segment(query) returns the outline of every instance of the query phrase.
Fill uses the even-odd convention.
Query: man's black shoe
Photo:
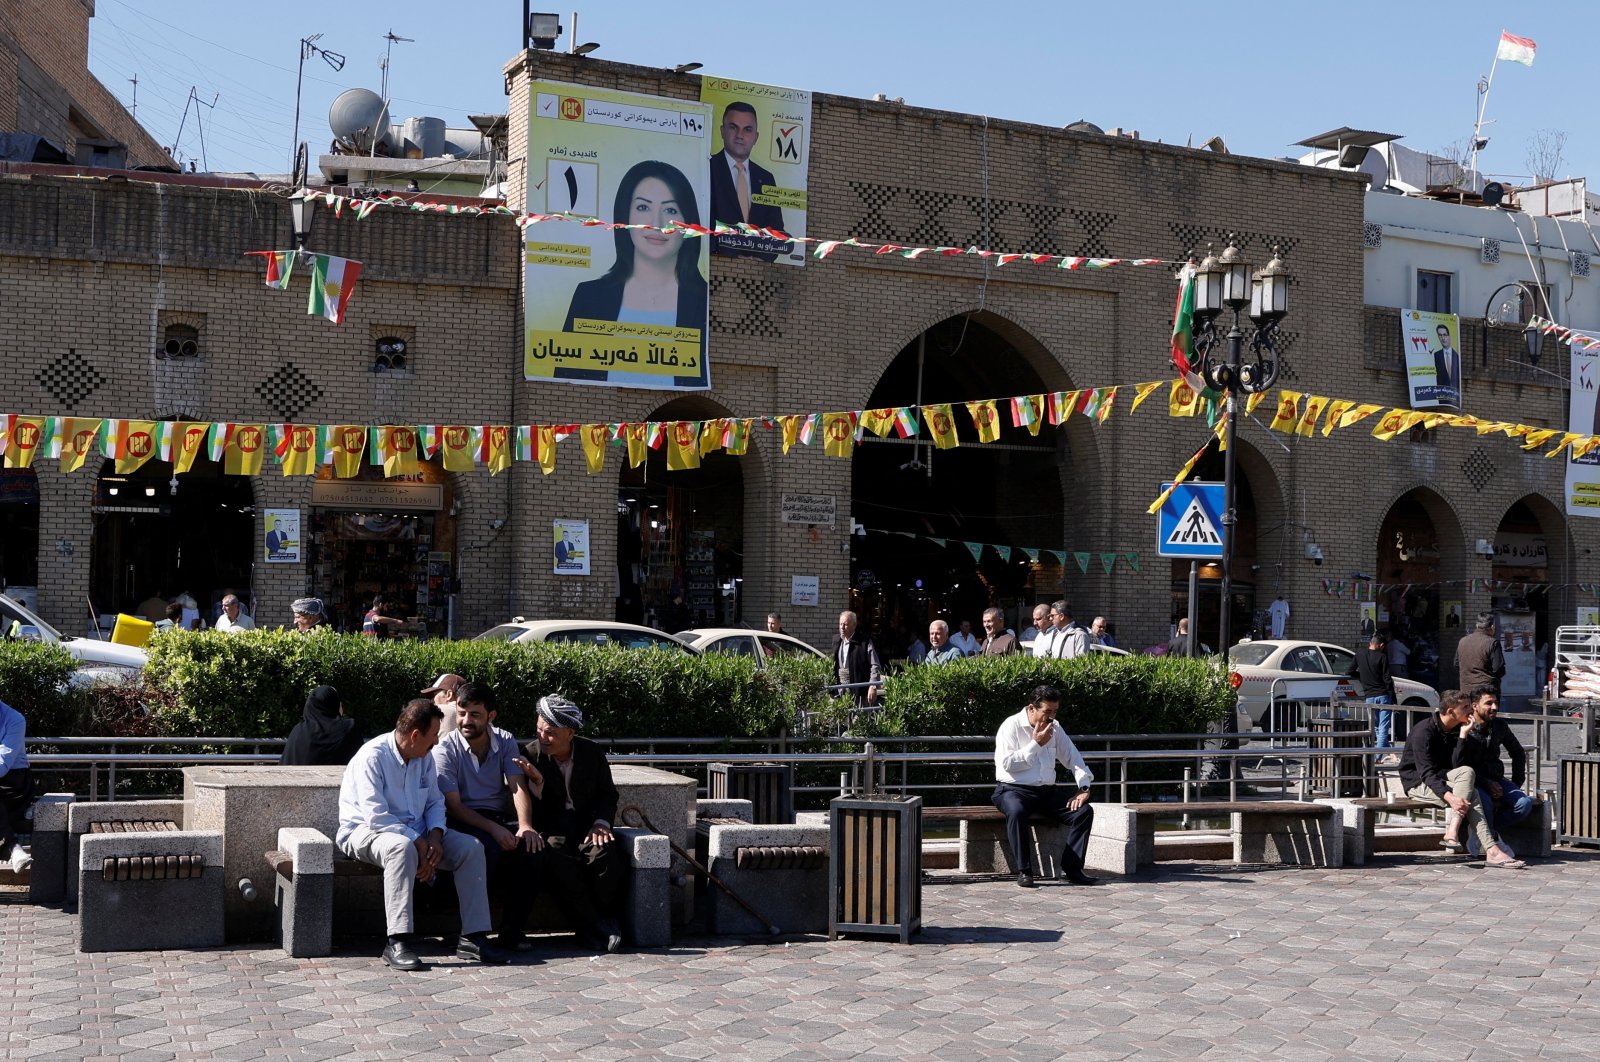
[[[623,943],[619,925],[614,919],[603,919],[598,926],[598,936],[603,937],[604,951],[609,954],[617,952]]]
[[[408,972],[422,970],[423,964],[408,942],[404,941],[399,941],[388,944],[382,953],[382,958],[385,963],[394,969]]]
[[[485,939],[481,940],[463,936],[458,938],[456,953],[458,958],[490,964],[504,964],[510,960],[510,955]]]
[[[1067,876],[1066,879],[1070,884],[1078,886],[1097,886],[1102,884],[1102,880],[1085,874],[1079,873],[1079,874]]]
[[[1017,874],[1017,883],[1020,887],[1027,888],[1035,888],[1036,884],[1031,873],[1024,871]]]

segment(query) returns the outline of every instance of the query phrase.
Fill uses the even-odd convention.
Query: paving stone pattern
[[[461,964],[436,940],[421,949],[434,968],[422,974],[393,974],[376,959],[379,941],[315,961],[250,947],[188,952],[80,955],[73,951],[70,915],[17,902],[0,905],[0,947],[8,973],[0,983],[0,1051],[6,1059],[392,1059],[408,1057],[779,1059],[892,1058],[921,1059],[1324,1058],[1391,1059],[1591,1057],[1600,1029],[1600,853],[1558,849],[1555,857],[1519,874],[1446,857],[1381,855],[1372,867],[1329,870],[1174,864],[1091,891],[1051,885],[1026,893],[1007,881],[928,884],[924,894],[925,930],[911,947],[868,937],[835,942],[810,936],[777,943],[687,939],[665,950],[591,958],[552,938],[505,968]]]

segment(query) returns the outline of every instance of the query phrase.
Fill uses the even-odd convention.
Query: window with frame
[[[1452,313],[1453,274],[1421,270],[1417,271],[1417,293],[1415,309],[1423,312]]]

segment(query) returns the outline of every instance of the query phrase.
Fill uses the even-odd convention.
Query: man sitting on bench
[[[506,963],[508,956],[488,942],[490,919],[483,847],[474,837],[445,828],[445,807],[431,750],[437,742],[443,712],[434,703],[419,698],[409,701],[401,711],[394,730],[363,744],[345,769],[340,788],[337,845],[347,856],[383,868],[388,942],[381,956],[390,967],[409,972],[423,967],[411,944],[414,936],[414,894],[418,882],[430,883],[440,867],[452,871],[460,908],[462,934],[456,946],[457,957],[489,963]]]
[[[1029,703],[1021,712],[1006,719],[997,732],[995,758],[997,784],[991,802],[1006,816],[1008,838],[1017,863],[1017,883],[1024,888],[1035,888],[1032,845],[1027,821],[1035,814],[1057,819],[1067,827],[1067,840],[1060,858],[1063,878],[1075,885],[1098,885],[1100,880],[1084,874],[1084,861],[1093,818],[1089,788],[1094,778],[1076,747],[1056,720],[1060,707],[1061,691],[1052,685],[1036,686]],[[1072,771],[1073,785],[1056,784],[1057,764]]]
[[[1482,814],[1474,769],[1469,766],[1454,766],[1457,744],[1471,719],[1467,695],[1457,690],[1449,690],[1442,696],[1440,712],[1424,719],[1409,730],[1399,769],[1401,780],[1411,798],[1456,811],[1456,819],[1447,827],[1441,846],[1455,853],[1466,852],[1460,836],[1462,827],[1473,830],[1485,855],[1486,867],[1521,870],[1526,864],[1507,853],[1497,844]]]
[[[1457,744],[1454,763],[1474,769],[1481,810],[1491,833],[1498,839],[1500,829],[1520,822],[1527,818],[1536,806],[1536,801],[1522,790],[1526,772],[1526,752],[1506,721],[1498,719],[1498,692],[1493,686],[1478,686],[1470,691],[1471,720]],[[1501,756],[1502,748],[1511,759],[1511,778],[1507,779]]]

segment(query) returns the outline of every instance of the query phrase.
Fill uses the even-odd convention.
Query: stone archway
[[[1541,694],[1548,662],[1547,647],[1553,641],[1555,628],[1571,620],[1563,619],[1571,610],[1562,608],[1569,596],[1562,589],[1568,581],[1569,536],[1566,516],[1555,503],[1539,494],[1528,494],[1512,503],[1502,515],[1496,529],[1490,576],[1495,581],[1494,608],[1502,617],[1499,631],[1506,654],[1507,671],[1501,689],[1503,700],[1527,698]]]
[[[37,592],[39,580],[38,554],[40,515],[40,493],[37,474],[32,468],[22,469],[0,469],[0,581],[7,593],[28,598],[23,602],[37,611]]]
[[[1450,659],[1465,625],[1459,614],[1467,577],[1465,545],[1461,522],[1446,500],[1431,488],[1417,485],[1398,495],[1385,511],[1376,545],[1376,581],[1382,589],[1376,604],[1378,626],[1405,643],[1410,655],[1405,665],[1410,677],[1440,687],[1440,661]]]

